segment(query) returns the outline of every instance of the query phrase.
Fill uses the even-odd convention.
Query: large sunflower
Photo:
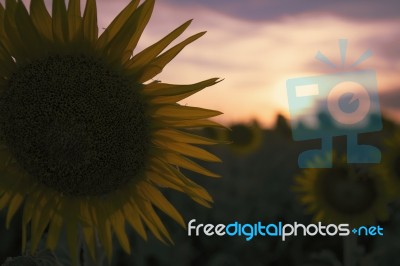
[[[27,234],[30,230],[31,251],[35,251],[45,231],[47,247],[54,250],[59,240],[59,234],[65,227],[72,258],[76,259],[79,230],[83,232],[84,240],[94,258],[97,238],[110,259],[112,252],[112,235],[115,234],[125,252],[130,252],[130,246],[125,230],[126,222],[143,237],[147,238],[144,224],[160,241],[173,242],[153,207],[154,205],[185,227],[182,217],[161,193],[158,187],[167,187],[186,193],[195,201],[207,207],[212,200],[209,193],[179,172],[180,167],[213,177],[218,177],[186,157],[210,161],[220,161],[215,156],[194,145],[199,144],[215,144],[215,141],[188,133],[181,129],[220,125],[207,119],[221,113],[217,111],[179,105],[177,102],[219,81],[215,78],[189,85],[176,85],[150,81],[187,45],[202,36],[204,32],[192,36],[164,51],[189,26],[190,20],[154,44],[133,56],[133,51],[152,13],[155,0],[148,0],[139,6],[139,0],[132,1],[98,37],[96,0],[88,0],[82,16],[79,0],[70,0],[67,8],[63,0],[53,0],[52,16],[47,11],[43,0],[31,0],[29,13],[22,1],[7,0],[5,8],[0,4],[0,210],[8,206],[6,221],[7,226],[18,209],[22,208],[23,249],[25,249]]]
[[[300,202],[306,205],[308,212],[314,215],[314,220],[318,222],[341,224],[339,223],[347,223],[353,226],[372,225],[379,221],[386,220],[388,217],[387,205],[390,201],[387,183],[371,171],[371,168],[363,167],[356,165],[349,165],[344,157],[337,159],[333,168],[319,168],[320,165],[325,165],[323,160],[328,160],[328,155],[327,158],[317,158],[312,162],[310,162],[310,168],[304,170],[301,174],[294,179],[296,183],[293,189],[298,193]]]

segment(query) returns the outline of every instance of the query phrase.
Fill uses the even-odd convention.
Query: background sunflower
[[[333,156],[336,163],[332,168],[318,168],[318,165],[324,165],[324,161],[329,158],[317,158],[310,163],[310,168],[306,169],[299,175],[295,179],[295,184],[293,190],[297,192],[299,197],[300,202],[306,205],[308,212],[313,214],[315,222],[321,221],[327,224],[332,223],[336,224],[347,223],[354,227],[365,225],[372,225],[379,221],[383,221],[388,219],[388,204],[391,199],[388,190],[388,184],[371,171],[371,169],[365,166],[347,164],[345,157],[340,158]]]
[[[390,192],[394,198],[399,199],[400,197],[400,132],[397,128],[392,135],[385,140],[385,144],[383,148],[382,156],[382,160],[381,164],[374,166],[375,170],[379,175],[383,179],[390,184]]]
[[[148,0],[139,6],[139,1],[131,1],[98,37],[96,0],[88,0],[82,16],[80,0],[70,0],[66,8],[64,0],[53,0],[51,16],[47,11],[43,0],[31,0],[29,13],[22,1],[8,0],[5,8],[0,4],[0,159],[1,163],[0,190],[0,209],[8,207],[6,222],[7,228],[17,211],[22,207],[22,250],[26,248],[26,240],[29,235],[31,252],[35,252],[46,230],[47,232],[46,246],[53,251],[57,247],[60,233],[65,229],[73,264],[77,263],[79,231],[83,233],[83,239],[92,257],[96,259],[96,244],[98,239],[110,260],[113,250],[112,239],[114,234],[122,248],[129,253],[131,249],[125,226],[127,222],[142,238],[147,239],[145,225],[160,241],[172,244],[172,239],[153,206],[158,208],[185,228],[183,218],[159,190],[159,187],[167,187],[184,193],[200,204],[209,207],[212,199],[205,189],[186,177],[178,168],[183,168],[211,177],[219,177],[187,157],[215,162],[221,161],[215,156],[195,145],[212,145],[218,142],[181,130],[189,128],[220,125],[207,119],[221,113],[217,111],[179,105],[177,102],[219,81],[215,78],[189,85],[175,85],[154,81],[149,83],[184,47],[202,36],[204,32],[193,35],[169,49],[164,51],[190,25],[188,21],[154,44],[133,56],[134,50],[153,10],[155,0]]]
[[[252,153],[261,147],[263,139],[263,133],[261,128],[257,121],[253,121],[251,124],[247,124],[241,123],[233,124],[229,126],[229,130],[218,130],[217,128],[218,139],[224,140],[226,141],[230,141],[229,148],[235,153],[239,155],[247,155]]]

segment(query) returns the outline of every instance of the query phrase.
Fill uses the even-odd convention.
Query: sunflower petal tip
[[[215,111],[216,115],[214,116],[218,116],[224,114],[223,112],[219,111]]]
[[[221,175],[213,173],[212,174],[214,175],[211,176],[210,174],[210,177],[217,178],[221,178]]]

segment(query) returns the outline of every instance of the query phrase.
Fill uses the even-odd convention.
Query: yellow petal
[[[14,12],[16,8],[17,2],[14,0],[6,0],[5,2],[6,6],[6,10],[13,10],[10,12]]]
[[[141,182],[139,186],[143,191],[143,196],[147,197],[152,203],[169,216],[173,219],[184,228],[186,227],[185,223],[182,217],[172,204],[166,199],[160,191],[149,184],[145,182]]]
[[[59,41],[57,42],[63,43],[67,41],[68,39],[68,30],[67,13],[65,4],[64,0],[53,0],[52,11],[52,29],[54,40]]]
[[[79,265],[78,261],[79,255],[78,251],[79,247],[78,228],[78,224],[76,220],[74,221],[70,221],[66,222],[66,230],[67,242],[71,257],[72,264],[75,265]]]
[[[155,237],[165,244],[169,244],[165,241],[164,236],[170,243],[174,243],[173,242],[168,232],[158,216],[152,207],[150,202],[142,200],[140,200],[136,202],[131,202],[136,208],[139,212],[143,220]]]
[[[184,47],[193,42],[205,34],[205,32],[201,32],[188,38],[182,42],[173,47],[153,60],[145,67],[143,69],[137,76],[137,80],[140,82],[144,82],[154,77],[158,74],[162,72],[163,68],[178,54],[182,51]]]
[[[211,207],[210,202],[213,202],[212,198],[209,194],[205,189],[189,179],[185,177],[177,170],[175,170],[176,174],[175,173],[173,177],[168,173],[174,168],[170,167],[172,169],[165,168],[165,172],[161,171],[159,173],[155,172],[149,172],[147,175],[150,181],[154,183],[159,186],[170,188],[174,189],[178,191],[183,192],[192,198],[193,200],[206,207]]]
[[[108,215],[104,205],[100,205],[101,204],[96,204],[96,209],[97,223],[98,225],[97,230],[100,241],[105,251],[108,258],[110,259],[112,255],[112,241],[111,226],[109,218],[109,215]]]
[[[94,44],[98,37],[97,13],[96,1],[94,0],[87,0],[85,9],[83,17],[83,31],[85,39]]]
[[[211,177],[221,177],[218,175],[213,173],[201,166],[187,158],[178,154],[168,152],[164,152],[164,155],[165,161],[173,165],[174,165],[205,175]]]
[[[219,143],[219,141],[192,134],[185,132],[177,130],[169,129],[160,129],[153,133],[155,139],[158,139],[168,141],[172,141],[186,143],[194,144],[211,145]]]
[[[128,19],[136,9],[139,4],[140,0],[132,0],[117,16],[110,24],[101,35],[98,40],[96,44],[96,46],[99,50],[103,50],[115,36],[121,29],[122,26],[126,24],[126,22]]]
[[[81,38],[83,33],[82,28],[82,21],[80,5],[80,0],[70,0],[69,2],[67,15],[68,19],[68,24],[69,40],[72,41],[76,39]]]
[[[15,20],[15,14],[17,7],[16,1],[11,0],[7,0],[6,5],[4,21],[4,26],[5,32],[11,44],[8,48],[10,53],[20,62],[26,62],[29,57],[29,51],[26,51],[24,44],[21,39],[19,35]]]
[[[111,219],[111,224],[113,228],[119,242],[126,253],[130,254],[131,250],[130,249],[130,245],[129,240],[125,231],[125,220],[124,216],[120,210],[117,211],[112,214]]]
[[[11,197],[11,193],[9,192],[5,192],[0,198],[0,210],[1,210],[6,206],[7,206],[9,201]]]
[[[92,214],[90,210],[90,203],[85,199],[81,199],[80,206],[79,217],[79,221],[82,226],[84,226],[89,227],[94,225],[93,220]]]
[[[31,239],[32,252],[35,252],[40,242],[42,236],[51,219],[58,204],[58,200],[52,195],[50,197],[47,193],[42,199],[37,208],[35,209],[32,220],[32,241]]]
[[[3,22],[4,16],[4,8],[1,2],[0,5],[0,21]]]
[[[133,49],[135,48],[151,16],[154,6],[154,0],[147,0],[140,6],[135,10],[121,27],[118,32],[114,37],[109,43],[106,48],[112,59],[122,59],[122,62],[125,62],[131,57]],[[122,55],[122,58],[118,58]]]
[[[190,157],[199,159],[204,161],[217,162],[222,162],[219,158],[207,151],[198,147],[188,144],[185,143],[171,142],[160,141],[156,139],[157,140],[153,140],[153,144],[157,145],[159,147],[164,148],[172,152],[179,153]]]
[[[41,191],[37,191],[28,195],[27,196],[24,206],[22,218],[22,251],[25,251],[26,247],[26,233],[28,224],[32,217],[34,210],[34,209],[39,198],[40,197]]]
[[[221,81],[217,78],[213,78],[193,84],[186,85],[166,84],[168,83],[155,82],[145,85],[143,92],[145,95],[152,96],[174,96],[189,93],[195,93],[200,90],[213,85]]]
[[[47,236],[46,245],[50,250],[54,250],[56,248],[59,238],[61,230],[63,225],[63,221],[62,217],[58,214],[55,214],[52,218],[50,223],[49,230]]]
[[[143,239],[147,240],[147,235],[140,217],[139,212],[135,211],[135,209],[129,203],[125,203],[123,207],[123,211],[126,219],[128,222]]]
[[[93,260],[96,258],[96,244],[97,246],[95,232],[93,228],[94,227],[86,226],[87,227],[83,226],[82,229],[83,234],[86,245],[88,247],[90,255]]]
[[[29,40],[24,42],[25,48],[32,55],[37,55],[43,53],[43,44],[42,39],[36,29],[27,11],[22,1],[17,4],[16,13],[15,15],[18,19],[18,23],[16,23],[17,29],[19,33],[19,36],[23,36],[24,40]]]
[[[171,120],[194,120],[208,118],[220,115],[222,113],[218,111],[201,108],[197,107],[183,106],[176,104],[170,104],[166,105],[162,105],[155,107],[152,116],[156,118],[163,118]]]
[[[197,198],[192,198],[194,201],[203,206],[207,208],[211,208],[212,207],[209,202],[204,200],[200,198],[195,197]]]
[[[30,7],[30,14],[33,22],[36,28],[41,34],[41,35],[50,40],[54,39],[53,38],[52,27],[52,20],[50,15],[47,10],[43,1],[44,0],[31,0]]]
[[[5,33],[4,24],[5,14],[5,10],[2,4],[0,3],[0,36],[2,40],[1,44],[2,46],[4,45],[5,50],[8,51],[10,51],[7,49],[9,45],[6,34]]]
[[[213,202],[213,200],[210,194],[201,186],[197,184],[193,181],[189,179],[184,175],[177,169],[171,166],[169,166],[170,171],[173,172],[176,177],[177,177],[185,184],[184,189],[187,194],[188,189],[190,191],[190,195],[194,195],[192,197],[196,198],[200,198],[205,200],[209,202]]]
[[[178,170],[175,166],[171,165],[168,163],[158,159],[151,159],[151,163],[150,170],[158,173],[162,176],[170,179],[170,181],[179,185],[182,184],[186,187],[190,188],[203,189],[203,188],[191,180],[189,179]],[[176,182],[176,181],[181,181],[177,183]]]
[[[212,202],[212,198],[209,194],[205,189],[186,177],[178,170],[172,166],[164,163],[160,163],[158,167],[154,167],[148,174],[150,180],[160,185],[167,185],[167,187],[175,188],[179,191],[184,192],[188,195],[193,199],[198,198],[202,199],[206,201]]]
[[[161,121],[155,121],[155,124],[159,124],[163,126],[167,126],[177,128],[187,128],[185,129],[192,128],[197,128],[202,127],[200,128],[207,127],[214,127],[221,128],[225,129],[225,127],[217,122],[209,120],[204,119],[190,120],[170,120],[164,119]]]
[[[189,20],[162,39],[156,43],[148,47],[136,55],[128,62],[127,66],[131,71],[136,71],[151,61],[158,55],[170,44],[184,32],[193,20]]]
[[[144,87],[143,93],[150,96],[149,99],[150,103],[155,104],[167,104],[176,103],[200,91],[209,86],[211,86],[223,80],[215,78],[194,84],[188,85],[179,85],[167,84],[158,82],[154,82],[149,84]]]
[[[18,193],[14,195],[9,204],[6,219],[6,228],[8,229],[10,225],[11,220],[20,207],[24,199],[23,195],[22,195],[19,193]]]
[[[73,265],[78,265],[78,259],[79,255],[78,251],[79,245],[78,246],[79,241],[78,234],[78,223],[79,219],[78,219],[80,211],[80,200],[76,198],[63,198],[61,204],[58,208],[61,215],[64,219],[65,229],[66,229],[67,245],[70,252],[71,260]]]

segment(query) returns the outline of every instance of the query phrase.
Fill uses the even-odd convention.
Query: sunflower
[[[220,81],[216,78],[189,85],[177,85],[151,81],[184,47],[202,36],[205,32],[198,33],[166,50],[169,45],[186,30],[191,21],[185,23],[154,44],[138,53],[133,53],[141,35],[150,18],[155,0],[148,0],[139,6],[139,0],[131,1],[102,33],[98,35],[96,1],[88,0],[82,15],[79,0],[70,0],[67,8],[63,0],[53,0],[51,16],[42,0],[31,0],[29,13],[22,1],[7,0],[5,7],[0,6],[0,210],[7,207],[6,226],[10,224],[12,217],[22,208],[22,249],[25,250],[29,232],[32,253],[36,250],[41,239],[45,239],[47,247],[52,251],[56,248],[61,230],[65,230],[72,258],[76,261],[78,254],[76,247],[81,232],[92,257],[96,257],[95,247],[98,239],[109,259],[112,254],[112,238],[114,234],[125,251],[130,253],[130,245],[125,229],[126,222],[143,238],[147,238],[146,227],[160,240],[166,243],[172,242],[171,238],[155,210],[154,205],[185,227],[182,217],[170,202],[164,197],[159,188],[169,188],[185,193],[195,201],[208,207],[212,200],[206,190],[189,179],[178,170],[183,168],[211,177],[219,177],[187,157],[219,163],[218,157],[196,146],[200,144],[211,145],[218,142],[188,132],[182,129],[210,126],[221,127],[209,119],[222,113],[216,111],[180,105],[176,102]]]
[[[310,164],[310,168],[305,169],[300,175],[295,178],[295,185],[292,189],[298,193],[300,202],[307,206],[307,212],[314,214],[314,220],[318,222],[341,224],[339,223],[348,223],[353,226],[368,225],[374,224],[377,220],[382,221],[388,219],[387,205],[390,201],[387,185],[383,180],[377,177],[370,168],[347,164],[345,158],[336,159],[336,165],[332,168],[315,168],[328,158],[317,158]]]
[[[224,141],[231,141],[229,148],[235,153],[241,155],[246,155],[256,151],[261,146],[263,139],[263,132],[258,123],[255,120],[251,125],[241,124],[240,123],[231,125],[229,130],[220,129],[216,129],[217,133],[219,136],[218,138]]]
[[[393,136],[385,141],[385,145],[381,163],[375,166],[375,169],[379,176],[384,179],[391,184],[390,189],[392,194],[394,198],[400,198],[400,149],[399,151],[400,145],[400,131],[397,131]]]

